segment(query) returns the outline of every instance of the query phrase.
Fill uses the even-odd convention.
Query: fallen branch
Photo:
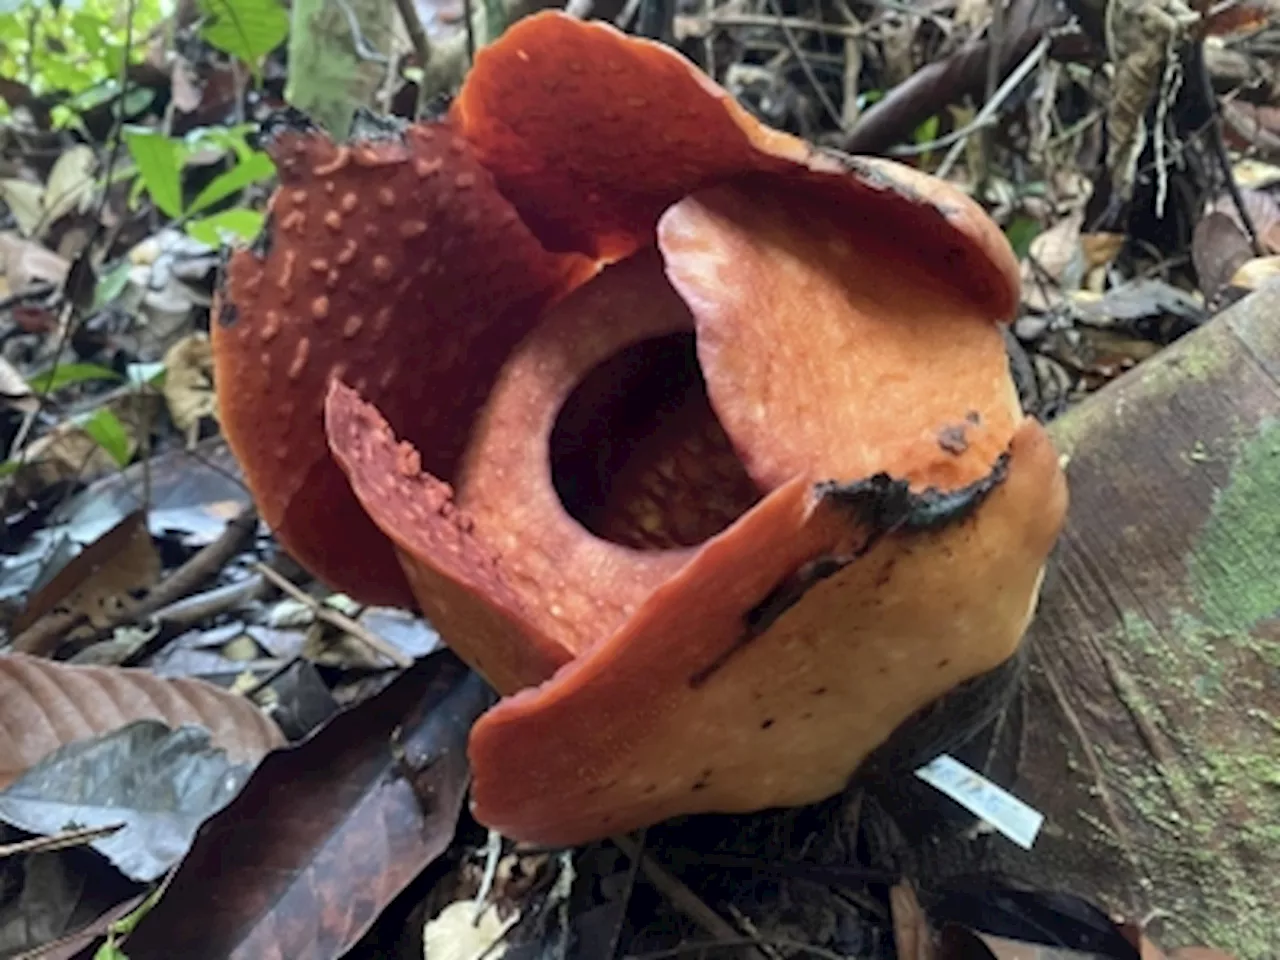
[[[245,541],[256,528],[258,517],[253,506],[246,506],[230,520],[221,535],[196,553],[155,587],[137,604],[122,610],[86,640],[85,645],[104,639],[118,627],[143,621],[154,612],[191,594],[204,582],[218,573],[242,548]],[[72,630],[84,621],[83,614],[71,611],[55,611],[43,616],[13,640],[13,649],[17,652],[49,657]]]
[[[355,620],[315,599],[266,564],[258,563],[254,569],[268,581],[292,598],[306,605],[317,618],[355,638],[402,669],[407,669],[414,664],[412,659]]]

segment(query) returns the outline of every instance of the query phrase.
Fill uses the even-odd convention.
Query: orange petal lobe
[[[348,387],[335,381],[328,396],[326,424],[334,456],[346,473],[356,497],[400,553],[406,574],[424,612],[452,649],[500,692],[508,693],[543,681],[570,658],[571,652],[533,626],[526,607],[510,586],[498,557],[475,535],[473,519],[455,506],[451,487],[422,470],[418,451],[406,442],[398,442],[386,419]]]
[[[339,146],[315,131],[285,130],[275,136],[272,150],[283,183],[271,201],[266,251],[240,250],[230,259],[213,334],[221,423],[263,514],[285,547],[318,577],[366,602],[408,603],[412,600],[390,545],[359,508],[327,449],[321,416],[330,380],[344,379],[379,408],[397,431],[423,451],[430,472],[449,480],[467,440],[476,412],[506,355],[547,303],[587,275],[585,261],[546,253],[494,188],[491,177],[446,124],[426,124],[366,142]]]
[[[934,277],[931,265],[884,244],[874,228],[833,214],[823,196],[773,181],[705,190],[674,205],[663,217],[658,232],[669,275],[696,317],[699,355],[713,405],[755,482],[768,490],[794,476],[860,478],[882,471],[910,481],[914,488],[958,489],[986,475],[1007,446],[1021,415],[1009,375],[1002,337],[991,317]]]
[[[818,496],[798,480],[777,489],[726,532],[708,543],[682,573],[662,587],[619,632],[568,665],[546,684],[505,699],[476,723],[470,742],[475,816],[513,839],[550,845],[573,845],[680,814],[743,811],[814,802],[841,789],[861,761],[912,713],[959,683],[999,664],[1015,650],[1030,614],[1042,565],[1061,524],[1067,495],[1055,452],[1041,426],[1027,420],[1012,442],[1007,474],[970,516],[931,530],[902,531],[869,541],[867,527],[835,499]],[[824,578],[805,564],[815,559],[844,562]],[[791,602],[762,615],[791,587]]]
[[[512,26],[500,40],[482,50],[451,110],[454,120],[530,225],[551,249],[577,250],[606,259],[619,259],[651,241],[653,226],[662,210],[696,187],[752,170],[784,170],[790,163],[755,148],[750,133],[765,130],[733,104],[726,93],[671,48],[630,37],[605,24],[580,22],[553,11],[527,17]],[[778,150],[803,160],[811,148],[786,134],[775,134]]]
[[[873,226],[878,240],[929,263],[936,275],[981,304],[995,319],[1011,319],[1018,302],[1018,264],[998,228],[970,198],[944,182],[889,161],[850,157],[825,151],[760,123],[691,63],[670,48],[623,34],[609,25],[581,22],[554,10],[524,18],[480,54],[451,110],[453,120],[529,225],[550,249],[578,251],[607,260],[617,260],[650,243],[663,210],[696,190],[752,174],[779,174],[824,192],[827,203],[839,206],[850,223]]]

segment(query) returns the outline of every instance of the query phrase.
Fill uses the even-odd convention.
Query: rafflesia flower
[[[453,649],[504,696],[472,729],[473,808],[478,820],[518,840],[566,846],[696,811],[736,812],[813,802],[839,791],[864,758],[911,715],[963,681],[997,667],[1015,652],[1034,606],[1044,563],[1064,517],[1066,491],[1056,455],[1040,425],[1022,415],[999,330],[1018,304],[1018,266],[1000,231],[971,200],[945,183],[891,162],[836,155],[762,126],[673,50],[547,12],[521,21],[483,52],[444,117],[407,127],[379,126],[340,146],[291,116],[270,132],[281,181],[262,243],[231,257],[213,328],[222,423],[260,507],[282,544],[318,577],[362,601],[418,605]]]

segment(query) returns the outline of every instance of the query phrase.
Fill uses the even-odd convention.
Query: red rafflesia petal
[[[481,52],[446,120],[366,144],[338,148],[315,134],[283,133],[275,141],[284,186],[273,201],[270,253],[234,257],[214,336],[224,426],[268,521],[310,570],[363,599],[416,600],[450,645],[507,697],[475,726],[470,748],[478,819],[520,840],[569,845],[685,813],[805,803],[833,794],[901,721],[959,683],[1002,663],[1018,646],[1066,506],[1065,480],[1043,428],[1021,416],[998,330],[1019,302],[1017,261],[997,226],[961,191],[896,163],[840,156],[763,127],[673,50],[551,12],[523,19]]]
[[[946,183],[892,162],[838,155],[762,125],[684,58],[664,45],[629,37],[609,25],[581,22],[551,10],[525,18],[477,54],[476,63],[451,109],[451,116],[500,187],[549,249],[574,250],[613,261],[651,244],[658,219],[667,208],[698,189],[753,174],[783,174],[801,187],[806,179],[818,183],[829,203],[846,208],[852,226],[862,224],[874,246],[929,264],[936,277],[979,302],[991,318],[1009,319],[1018,304],[1018,264],[999,229],[971,199]]]
[[[288,550],[318,577],[366,602],[411,604],[412,598],[390,545],[361,510],[325,442],[322,414],[327,385],[334,377],[353,385],[421,452],[426,469],[451,479],[480,405],[511,347],[532,327],[545,305],[590,272],[580,258],[546,254],[461,140],[444,124],[410,127],[402,141],[395,137],[340,147],[316,131],[283,130],[269,145],[283,184],[271,201],[266,253],[243,249],[231,257],[212,330],[222,429],[244,469],[263,518]]]
[[[735,812],[814,802],[840,790],[863,757],[913,712],[965,679],[1001,663],[1014,651],[1028,620],[1044,557],[1058,534],[1066,495],[1055,452],[1042,427],[1028,419],[1013,440],[1006,480],[994,488],[971,519],[928,532],[886,538],[830,576],[797,586],[796,602],[770,622],[768,598],[816,559],[853,556],[875,533],[834,495],[823,497],[798,480],[776,490],[727,532],[708,542],[681,573],[662,586],[622,629],[565,668],[550,683],[505,699],[478,721],[471,737],[473,809],[478,820],[508,836],[552,846],[577,844],[695,811]]]
[[[664,214],[658,234],[671,278],[697,318],[698,354],[713,404],[754,480],[767,490],[799,475],[814,479],[864,477],[883,470],[916,488],[958,489],[988,474],[1023,416],[1010,378],[1002,335],[990,318],[935,278],[930,263],[884,255],[871,231],[831,209],[830,198],[771,180],[742,187],[717,187],[685,199]]]

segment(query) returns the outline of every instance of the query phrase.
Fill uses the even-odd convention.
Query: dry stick
[[[355,638],[402,669],[408,669],[415,662],[396,648],[353,619],[313,598],[275,570],[263,563],[256,563],[254,569],[280,590],[309,608],[317,618]]]
[[[989,102],[993,99],[998,88],[1006,41],[1005,8],[1005,0],[995,0],[992,9],[992,13],[988,36],[989,46],[984,94],[984,100]],[[979,137],[981,147],[982,165],[979,178],[975,184],[974,195],[980,197],[985,194],[990,174],[994,144],[993,131],[990,126],[982,127]]]
[[[86,845],[99,838],[111,835],[124,828],[125,823],[117,823],[104,826],[72,829],[46,836],[34,837],[30,839],[0,846],[0,860],[20,854],[51,852]]]
[[[473,5],[472,0],[464,0],[465,33],[466,47],[466,70],[469,70],[474,63],[476,46],[475,39],[475,25]],[[488,19],[486,14],[486,28],[489,29]]]
[[[426,75],[432,52],[431,45],[414,5],[414,0],[395,0],[396,6],[402,20],[416,56],[419,61],[419,68],[422,72],[423,80],[419,83],[417,99],[415,106],[414,121],[422,116],[427,96]]]
[[[652,859],[644,856],[642,851],[635,842],[625,836],[615,836],[610,839],[623,853],[634,861],[640,861],[641,867],[650,883],[671,902],[674,907],[713,936],[722,941],[742,941],[741,934],[731,925],[712,909],[685,884]],[[750,960],[765,960],[756,940],[745,941],[754,947],[745,951]],[[700,944],[703,950],[715,944]]]
[[[174,602],[154,611],[151,618],[155,623],[171,628],[182,628],[191,627],[235,608],[256,598],[268,589],[267,581],[259,575],[255,574],[242,580],[209,589]]]
[[[1197,55],[1199,78],[1206,103],[1212,114],[1208,132],[1212,152],[1222,171],[1226,187],[1250,242],[1255,256],[1263,256],[1267,253],[1262,246],[1256,226],[1245,204],[1243,196],[1235,177],[1225,143],[1223,112],[1214,88],[1201,40],[1201,48]]]
[[[796,59],[823,107],[837,127],[843,131],[843,118],[835,107],[805,56],[793,31],[787,23],[778,0],[768,0],[769,5],[775,15],[788,46]]]
[[[879,153],[908,138],[923,120],[941,110],[961,96],[971,92],[980,93],[985,75],[989,47],[986,42],[975,42],[943,60],[926,65],[889,91],[886,96],[866,110],[840,146],[848,153]],[[1034,21],[1024,24],[1025,18],[1009,17],[1006,42],[1006,62],[1012,63],[1024,55],[1045,35],[1049,25]]]
[[[620,907],[616,921],[612,930],[608,949],[606,953],[606,960],[616,960],[618,948],[633,894],[639,869],[643,858],[643,854],[647,837],[647,830],[641,830],[636,844],[637,855],[629,857],[630,863]]]
[[[976,132],[992,127],[998,122],[998,118],[993,116],[980,120],[975,120],[936,139],[918,144],[905,144],[892,147],[887,151],[891,156],[904,157],[923,155],[953,144],[957,141],[966,138]]]
[[[707,24],[714,28],[725,28],[742,26],[786,28],[827,35],[839,36],[848,39],[859,39],[867,35],[870,29],[867,25],[853,26],[812,21],[797,17],[789,17],[773,15],[740,13],[714,13],[706,17]]]
[[[258,521],[257,511],[253,505],[246,505],[232,518],[219,536],[191,557],[153,590],[149,592],[135,611],[134,616],[148,616],[156,611],[191,595],[205,581],[217,573],[240,551],[256,530]]]
[[[993,97],[987,101],[974,119],[973,124],[986,123],[994,116],[1004,102],[1040,62],[1049,51],[1050,41],[1049,36],[1043,36],[1036,45],[998,89]],[[938,178],[945,178],[957,161],[964,148],[967,137],[954,144],[935,174]]]
[[[88,642],[102,639],[117,627],[143,619],[155,611],[189,595],[203,582],[216,574],[242,547],[243,543],[256,527],[257,515],[252,505],[247,507],[229,521],[222,534],[215,540],[201,549],[154,588],[138,603],[121,610],[109,618],[105,626],[95,632]],[[12,640],[17,651],[48,655],[64,635],[83,622],[83,615],[73,611],[54,611],[41,618]],[[128,659],[136,662],[136,657],[144,654],[145,646]]]

